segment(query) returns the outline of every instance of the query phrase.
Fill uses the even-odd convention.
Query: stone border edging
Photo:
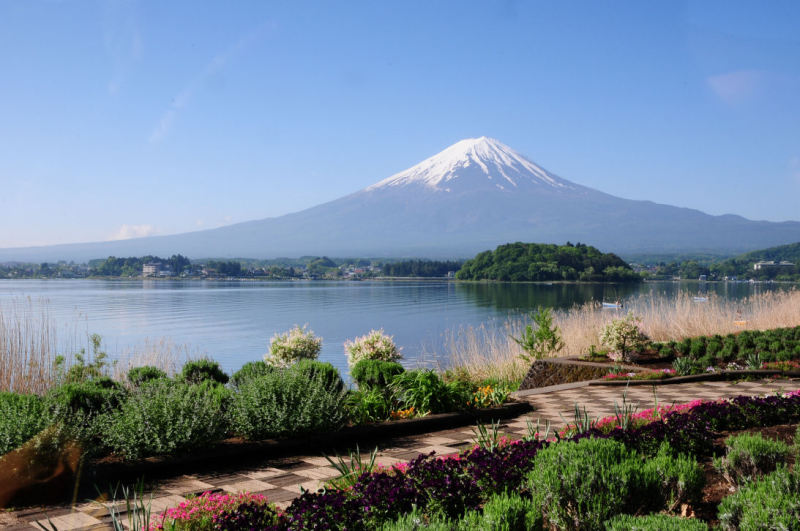
[[[216,467],[236,462],[282,457],[303,452],[321,452],[350,443],[354,444],[448,429],[468,425],[478,421],[497,420],[519,416],[533,409],[528,402],[510,402],[501,406],[470,411],[436,414],[414,419],[388,421],[377,424],[347,427],[333,433],[312,434],[302,438],[255,441],[223,440],[207,450],[193,451],[187,455],[178,456],[151,457],[133,461],[109,461],[102,459],[94,459],[89,462],[82,483],[89,481],[99,486],[144,477],[150,478],[177,473],[189,473],[186,467],[208,465]]]
[[[783,378],[789,378],[800,377],[800,371],[783,372],[772,370],[744,370],[742,371],[721,371],[713,373],[671,377],[662,379],[648,380],[619,379],[609,380],[591,380],[586,383],[591,386],[604,386],[651,385],[664,385],[708,381],[733,380],[743,377],[750,376],[761,376],[763,377],[777,375]]]

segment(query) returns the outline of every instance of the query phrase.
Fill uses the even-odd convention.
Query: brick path
[[[285,508],[303,489],[315,490],[326,480],[338,474],[323,457],[306,455],[279,459],[271,459],[247,468],[218,470],[211,474],[189,474],[164,480],[150,487],[153,512],[177,505],[189,495],[211,490],[232,492],[247,491],[264,494],[271,501]],[[573,418],[575,403],[585,407],[590,417],[605,417],[613,414],[615,401],[620,404],[625,387],[576,384],[547,392],[535,391],[519,398],[528,401],[536,408],[533,412],[502,422],[501,431],[514,439],[526,434],[528,422],[549,421],[556,427]],[[0,527],[11,529],[32,529],[38,521],[48,527],[46,515],[59,531],[72,530],[105,529],[109,527],[108,510],[94,503],[83,503],[72,508],[68,506],[29,509],[0,515]],[[683,403],[697,399],[712,399],[741,395],[756,395],[800,389],[800,380],[764,380],[749,382],[710,382],[656,386],[659,404]],[[456,453],[474,444],[473,427],[466,427],[383,441],[379,448],[377,463],[387,465],[412,459],[421,453],[436,452],[440,454]],[[640,410],[653,407],[653,386],[632,386],[627,389],[627,402],[638,403]]]

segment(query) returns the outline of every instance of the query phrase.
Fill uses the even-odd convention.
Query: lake
[[[566,308],[593,300],[625,300],[640,294],[715,293],[721,297],[740,298],[761,290],[786,289],[792,286],[683,282],[651,282],[635,285],[513,283],[468,283],[441,281],[285,281],[265,282],[241,281],[117,280],[0,280],[0,308],[15,305],[35,310],[45,305],[50,318],[56,323],[63,348],[77,348],[76,336],[85,344],[87,333],[100,333],[111,356],[151,340],[167,338],[197,354],[205,353],[219,361],[230,372],[247,362],[263,358],[273,334],[305,323],[324,340],[320,358],[346,371],[343,342],[381,327],[395,338],[409,366],[421,359],[430,362],[442,345],[444,334],[463,326],[497,326],[509,318],[539,307]]]

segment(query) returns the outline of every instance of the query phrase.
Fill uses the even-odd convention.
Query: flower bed
[[[277,529],[372,529],[412,514],[417,518],[436,520],[444,517],[456,521],[473,521],[505,491],[523,493],[522,503],[537,526],[551,525],[559,516],[536,500],[541,488],[529,481],[538,461],[535,456],[545,448],[590,439],[606,439],[617,442],[608,447],[634,463],[636,454],[644,456],[644,470],[668,470],[660,476],[640,476],[648,486],[663,480],[662,487],[676,496],[696,497],[698,492],[681,492],[681,477],[697,467],[679,456],[707,457],[712,454],[712,442],[719,431],[800,421],[800,390],[785,394],[760,397],[741,396],[732,399],[707,402],[697,401],[674,407],[658,407],[625,418],[613,417],[589,426],[572,426],[560,441],[541,439],[537,433],[519,441],[484,444],[454,456],[421,455],[409,463],[362,474],[349,489],[331,489],[302,493],[280,516]],[[666,502],[658,497],[640,502],[640,509],[648,512]],[[579,467],[570,481],[578,481],[586,471]],[[619,442],[635,454],[616,449]],[[575,496],[576,492],[564,491],[561,495]],[[633,510],[623,504],[620,511]],[[533,508],[540,505],[538,518]],[[636,489],[633,482],[624,488]],[[659,489],[645,491],[655,494]],[[590,459],[584,467],[592,466]]]

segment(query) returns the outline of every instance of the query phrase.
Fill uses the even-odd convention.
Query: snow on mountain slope
[[[456,187],[473,189],[490,187],[502,190],[511,190],[531,185],[549,187],[559,189],[574,189],[575,185],[548,172],[499,141],[484,136],[460,141],[416,165],[366,188],[368,192],[389,188],[405,187],[411,185],[422,185],[431,190],[450,192]]]

